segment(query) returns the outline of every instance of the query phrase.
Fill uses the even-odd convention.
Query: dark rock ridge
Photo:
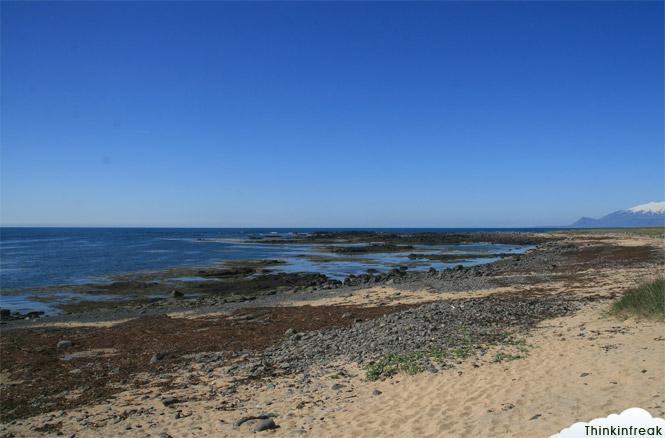
[[[435,245],[473,243],[487,243],[525,245],[537,244],[556,239],[552,237],[536,233],[518,232],[507,232],[503,231],[491,232],[478,231],[474,232],[425,232],[401,233],[370,231],[318,231],[308,234],[299,234],[288,238],[276,237],[256,236],[252,239],[267,243],[283,244],[294,243],[317,243],[324,244],[347,243],[355,243],[395,245]]]

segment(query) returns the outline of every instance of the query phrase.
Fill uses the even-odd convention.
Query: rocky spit
[[[247,371],[252,378],[292,372],[305,372],[314,365],[325,365],[340,359],[351,360],[363,366],[386,355],[450,349],[462,347],[469,348],[483,348],[483,344],[493,344],[506,341],[517,331],[526,329],[545,319],[568,314],[577,309],[579,305],[575,300],[555,296],[544,298],[489,297],[436,302],[385,315],[373,320],[355,323],[352,327],[321,330],[305,333],[286,332],[287,340],[262,352],[259,356],[233,369],[238,372]],[[426,367],[431,367],[432,363],[422,363]]]
[[[487,286],[488,282],[476,279],[492,275],[492,269],[474,269],[469,277],[478,277],[472,281],[464,281],[461,286],[442,284],[469,276],[466,272],[455,271],[451,276],[450,270],[422,272],[413,272],[405,265],[396,267],[388,272],[378,272],[372,268],[362,275],[350,275],[342,281],[314,272],[280,272],[274,268],[286,264],[284,260],[264,259],[260,260],[236,260],[213,266],[172,268],[154,272],[138,272],[116,275],[108,282],[77,285],[53,286],[27,290],[20,289],[4,291],[8,293],[45,293],[72,291],[84,295],[89,294],[92,299],[59,304],[66,320],[68,315],[98,313],[123,313],[135,311],[143,313],[159,312],[169,309],[206,307],[268,299],[273,295],[330,291],[381,284],[403,284],[416,283],[426,279],[440,280],[442,287],[454,287],[458,290],[469,290]],[[400,252],[405,248],[416,251],[415,245],[478,243],[503,243],[533,245],[545,245],[556,242],[560,239],[529,233],[408,233],[404,234],[365,232],[334,232],[295,236],[285,242],[317,244],[356,243],[359,245],[332,247],[337,250],[351,250],[360,254],[375,252]],[[0,309],[0,324],[9,321],[34,320],[44,316],[40,312],[20,313],[10,313],[8,309]],[[95,301],[94,296],[99,293],[118,296],[116,300]],[[173,283],[172,278],[200,278],[196,280],[181,281]],[[505,254],[494,254],[512,260],[520,256],[509,256]],[[264,243],[282,243],[267,237]],[[164,280],[169,284],[166,291]]]
[[[161,273],[157,276],[184,275],[203,275],[226,278],[224,293],[201,293],[205,288],[215,287],[214,282],[190,282],[190,290],[173,290],[169,299],[159,299],[135,303],[119,303],[112,309],[83,308],[73,313],[49,317],[49,321],[92,321],[100,319],[117,319],[185,310],[218,311],[233,311],[243,307],[270,306],[294,299],[311,300],[342,295],[364,288],[378,286],[391,286],[410,291],[427,290],[438,292],[453,292],[478,290],[537,280],[533,275],[571,275],[590,268],[646,265],[663,259],[665,252],[662,248],[636,247],[620,247],[603,243],[596,245],[587,243],[582,245],[569,239],[540,237],[526,234],[522,243],[538,245],[525,253],[506,256],[492,263],[466,267],[459,265],[443,270],[413,271],[404,265],[383,273],[370,271],[361,275],[350,275],[342,281],[331,279],[320,273],[260,273],[267,267],[281,263],[277,260],[237,261],[229,267],[206,268],[205,272],[187,267]],[[125,280],[104,286],[121,294],[126,289],[150,291],[150,287],[156,287],[155,274],[139,274],[129,274]],[[38,312],[27,314],[10,314],[5,308],[0,318],[0,324],[19,320],[24,327],[43,315]],[[514,241],[519,241],[512,233],[507,234]],[[5,330],[13,328],[5,326]]]

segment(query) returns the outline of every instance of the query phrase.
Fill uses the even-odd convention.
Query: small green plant
[[[374,362],[366,366],[367,379],[373,381],[384,378],[389,378],[401,372],[412,375],[422,372],[433,362],[445,365],[447,359],[461,360],[470,356],[473,352],[473,347],[469,344],[465,344],[460,346],[448,348],[435,347],[427,351],[418,351],[401,354],[392,354],[385,356]]]
[[[528,353],[530,347],[531,349],[532,347],[533,346],[527,344],[527,342],[526,338],[510,338],[507,343],[508,345],[512,345],[513,346],[519,351],[522,353]]]
[[[512,345],[519,346],[527,346],[526,338],[516,338],[512,340]]]
[[[465,359],[471,355],[473,351],[472,345],[462,345],[457,347],[446,349],[439,348],[435,348],[429,351],[427,355],[432,361],[439,363],[444,363],[448,359],[452,359],[461,360]]]
[[[388,378],[400,372],[404,372],[411,375],[417,374],[423,370],[421,362],[428,355],[423,352],[412,352],[401,354],[391,354],[383,357],[377,361],[371,363],[366,367],[367,379],[373,381],[383,378]]]
[[[453,347],[450,351],[451,356],[456,359],[460,359],[458,360],[464,359],[470,356],[471,352],[471,347],[468,345],[465,345],[454,348]]]
[[[523,356],[518,355],[514,355],[509,353],[502,352],[498,352],[495,356],[493,362],[498,363],[506,361],[512,361],[518,359],[519,359]]]
[[[378,360],[380,361],[370,363],[366,368],[366,376],[368,380],[373,381],[379,380],[381,378],[387,378],[397,374],[398,370],[396,366],[390,364],[383,359]]]
[[[448,358],[448,354],[447,350],[443,349],[436,347],[438,348],[433,348],[430,352],[430,356],[432,360],[438,363],[444,363],[447,358]]]
[[[625,292],[623,296],[612,305],[611,312],[616,315],[628,317],[635,315],[665,319],[665,278],[661,277],[649,282],[645,282],[638,286]]]

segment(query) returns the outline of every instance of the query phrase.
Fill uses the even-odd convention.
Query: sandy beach
[[[248,436],[261,425],[266,436],[367,437],[385,436],[462,437],[489,436],[547,437],[578,421],[586,421],[638,406],[657,416],[665,416],[665,321],[609,315],[610,304],[627,289],[663,273],[663,237],[628,233],[551,234],[538,248],[522,256],[475,269],[455,270],[333,290],[299,292],[211,309],[166,309],[160,314],[102,317],[9,324],[2,327],[2,436],[132,436],[143,437]],[[394,373],[371,375],[368,370],[388,354],[411,358],[408,344],[424,353]],[[69,339],[73,345],[57,349],[57,343]]]
[[[665,436],[665,304],[665,1],[0,1],[0,438],[83,437],[172,438],[193,437],[432,438],[483,437],[556,438]]]

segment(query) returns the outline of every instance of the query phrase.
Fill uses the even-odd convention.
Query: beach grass
[[[462,326],[460,330],[461,334],[461,341],[458,345],[443,347],[435,346],[427,350],[385,355],[365,366],[367,380],[372,381],[386,379],[401,373],[412,375],[435,368],[445,368],[452,367],[477,354],[484,355],[490,345],[480,342],[475,342],[466,327]],[[527,339],[507,332],[498,333],[496,343],[502,346],[502,351],[498,352],[492,362],[502,362],[525,358],[533,346],[528,344]]]
[[[523,357],[519,355],[514,355],[509,353],[501,352],[497,352],[492,362],[499,363],[506,361],[511,361],[515,360],[520,359]]]
[[[373,381],[394,376],[400,372],[404,372],[410,375],[414,375],[424,370],[421,364],[426,355],[424,352],[413,352],[402,354],[391,354],[383,357],[377,361],[370,364],[366,367],[366,376],[368,380]]]
[[[660,277],[654,280],[645,282],[636,287],[625,292],[623,296],[612,305],[611,312],[615,315],[626,317],[635,316],[640,316],[665,319],[665,277]]]
[[[368,380],[373,381],[391,377],[401,372],[411,375],[415,375],[425,370],[430,367],[432,363],[437,363],[446,367],[447,361],[458,361],[463,360],[470,356],[473,352],[473,347],[469,343],[451,348],[433,348],[428,351],[417,351],[399,354],[392,354],[384,356],[366,366],[366,376]]]

